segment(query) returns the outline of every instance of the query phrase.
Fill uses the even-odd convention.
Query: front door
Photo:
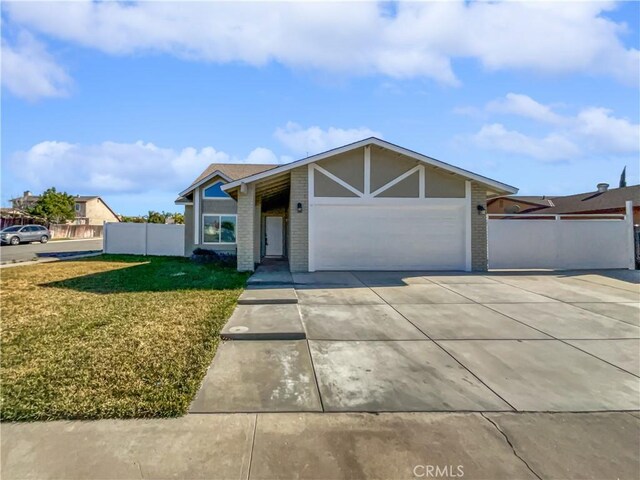
[[[267,256],[283,256],[283,217],[275,216],[266,216],[266,234],[265,243],[266,247],[265,254]]]

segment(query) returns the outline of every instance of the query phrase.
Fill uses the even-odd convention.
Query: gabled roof
[[[32,202],[36,202],[42,197],[39,195],[28,195],[30,196],[17,197],[9,200],[12,201],[21,201]],[[88,196],[81,195],[77,195],[73,197],[74,201],[82,203],[93,199],[100,198],[100,197],[96,195]]]
[[[98,198],[101,198],[98,196],[84,196],[76,195],[78,196],[74,197],[75,201],[81,203]]]
[[[243,183],[248,183],[285,172],[292,169],[325,159],[332,156],[369,145],[375,145],[443,169],[452,172],[494,188],[500,194],[517,193],[518,189],[512,186],[474,173],[413,151],[374,137],[370,137],[353,143],[286,164],[278,166],[274,166],[270,169],[247,176],[228,183],[221,188],[225,191],[228,191],[238,187]]]
[[[538,213],[547,213],[552,214],[588,212],[602,210],[621,209],[625,209],[625,202],[631,200],[635,206],[640,206],[640,185],[611,189],[604,192],[590,192],[560,197],[554,197],[553,202],[554,206],[539,210]]]
[[[260,173],[278,166],[274,164],[258,164],[236,163],[212,163],[203,171],[189,187],[179,194],[180,196],[176,202],[199,186],[205,183],[216,176],[219,176],[228,182],[236,180]]]
[[[553,199],[556,197],[542,196],[500,196],[489,199],[487,203],[491,204],[496,201],[502,199],[510,200],[516,202],[524,203],[529,205],[543,207],[550,207],[554,206]]]

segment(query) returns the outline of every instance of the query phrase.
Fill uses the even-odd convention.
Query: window
[[[204,189],[204,195],[203,193],[204,198],[230,198],[221,188],[224,182],[216,182],[216,183]]]
[[[205,214],[203,217],[203,238],[202,242],[205,244],[236,244],[236,227],[237,215],[227,215]]]
[[[75,210],[76,212],[80,211],[81,207],[79,203],[76,203],[75,206]]]

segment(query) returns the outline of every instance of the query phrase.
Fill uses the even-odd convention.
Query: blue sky
[[[569,194],[592,190],[602,180],[616,187],[621,170],[626,164],[628,185],[640,183],[640,27],[639,2],[445,3],[295,3],[147,2],[2,3],[2,203],[25,190],[39,192],[52,185],[73,194],[100,194],[120,214],[142,214],[149,210],[179,211],[172,201],[210,162],[282,163],[372,135],[521,188],[520,194]]]

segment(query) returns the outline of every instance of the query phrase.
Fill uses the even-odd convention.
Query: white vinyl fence
[[[490,269],[576,269],[635,268],[633,229],[633,214],[631,202],[627,202],[626,215],[539,215],[529,214],[509,215],[493,214],[488,216],[488,260]]]
[[[143,223],[105,223],[103,236],[104,248],[104,253],[119,254],[159,255],[166,256],[184,256],[184,225]]]

